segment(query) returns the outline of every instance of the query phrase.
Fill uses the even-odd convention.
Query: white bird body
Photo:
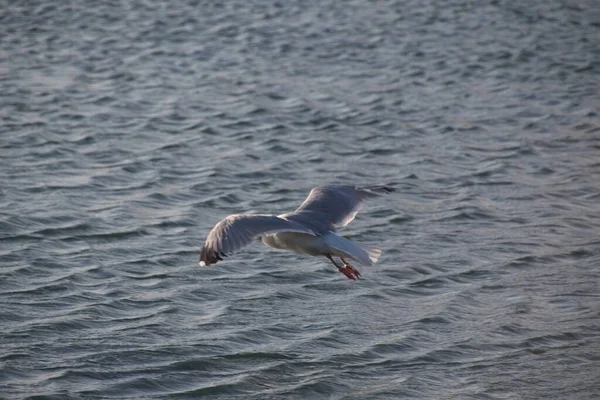
[[[361,275],[356,269],[346,262],[344,258],[352,259],[364,265],[371,265],[378,261],[382,251],[375,246],[361,245],[335,234],[336,228],[345,226],[354,219],[363,200],[368,198],[391,192],[395,189],[385,186],[354,187],[350,186],[321,186],[313,189],[307,198],[296,211],[278,216],[259,214],[242,214],[230,215],[219,222],[208,235],[200,256],[200,265],[209,265],[220,261],[230,253],[248,244],[255,238],[259,238],[264,245],[279,249],[290,250],[300,254],[315,256],[323,255],[330,259],[339,270],[350,279],[356,279]],[[339,257],[345,265],[340,266],[333,260],[333,256]]]
[[[313,256],[322,255],[328,250],[323,237],[304,233],[292,232],[280,232],[262,236],[261,239],[262,243],[273,248],[293,251],[300,254],[307,254]]]

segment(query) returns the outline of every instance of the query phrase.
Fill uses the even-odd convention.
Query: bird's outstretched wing
[[[239,249],[251,243],[254,238],[264,235],[277,232],[298,232],[314,235],[314,232],[309,228],[303,226],[299,223],[275,216],[271,215],[249,214],[241,214],[237,215],[230,215],[222,220],[212,229],[208,235],[200,255],[200,266],[213,264],[221,260],[230,253]]]
[[[354,219],[359,210],[361,203],[366,199],[393,192],[395,189],[391,187],[382,185],[360,187],[352,186],[323,186],[312,189],[309,195],[301,205],[293,213],[281,215],[285,218],[311,228],[317,233],[322,234],[327,231],[333,231],[338,228],[345,226]]]

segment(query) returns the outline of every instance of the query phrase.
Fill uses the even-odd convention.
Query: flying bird
[[[228,216],[217,223],[209,233],[202,249],[199,262],[202,267],[217,263],[233,252],[251,243],[253,239],[258,239],[264,244],[273,248],[289,250],[302,254],[327,257],[342,274],[353,280],[360,278],[360,272],[345,260],[350,259],[364,265],[371,265],[377,262],[382,250],[374,246],[355,243],[337,234],[337,229],[345,226],[353,220],[358,212],[361,204],[364,200],[392,192],[394,188],[382,185],[361,187],[353,186],[321,186],[312,189],[309,195],[295,211],[277,216],[264,214],[236,214]],[[342,265],[335,262],[334,257],[340,258]]]

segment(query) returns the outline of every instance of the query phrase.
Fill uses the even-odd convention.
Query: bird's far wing
[[[302,223],[304,225],[316,228],[317,224],[328,230],[333,230],[339,227],[345,226],[353,220],[358,212],[361,204],[364,200],[369,198],[392,192],[396,189],[383,185],[377,185],[375,186],[356,187],[354,186],[323,186],[312,189],[308,197],[299,207],[294,213],[284,215],[288,219]]]
[[[208,235],[200,255],[200,266],[213,264],[221,260],[230,253],[239,249],[251,243],[254,238],[264,235],[277,232],[297,232],[315,235],[313,231],[297,223],[276,216],[266,215],[241,214],[239,215],[230,215],[222,220],[212,229]]]

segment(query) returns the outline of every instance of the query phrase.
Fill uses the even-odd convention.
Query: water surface
[[[600,393],[600,109],[600,9],[591,1],[385,1],[93,2],[78,0],[67,2],[7,2],[0,12],[0,365],[0,398],[159,399],[209,398],[230,399],[592,399]],[[212,268],[197,267],[199,249],[211,226],[228,214],[240,212],[287,212],[298,206],[313,186],[327,183],[396,185],[397,193],[372,202],[343,233],[355,241],[380,245],[384,252],[377,266],[360,268],[364,279],[354,283],[335,271],[327,260],[275,251],[256,244]]]

